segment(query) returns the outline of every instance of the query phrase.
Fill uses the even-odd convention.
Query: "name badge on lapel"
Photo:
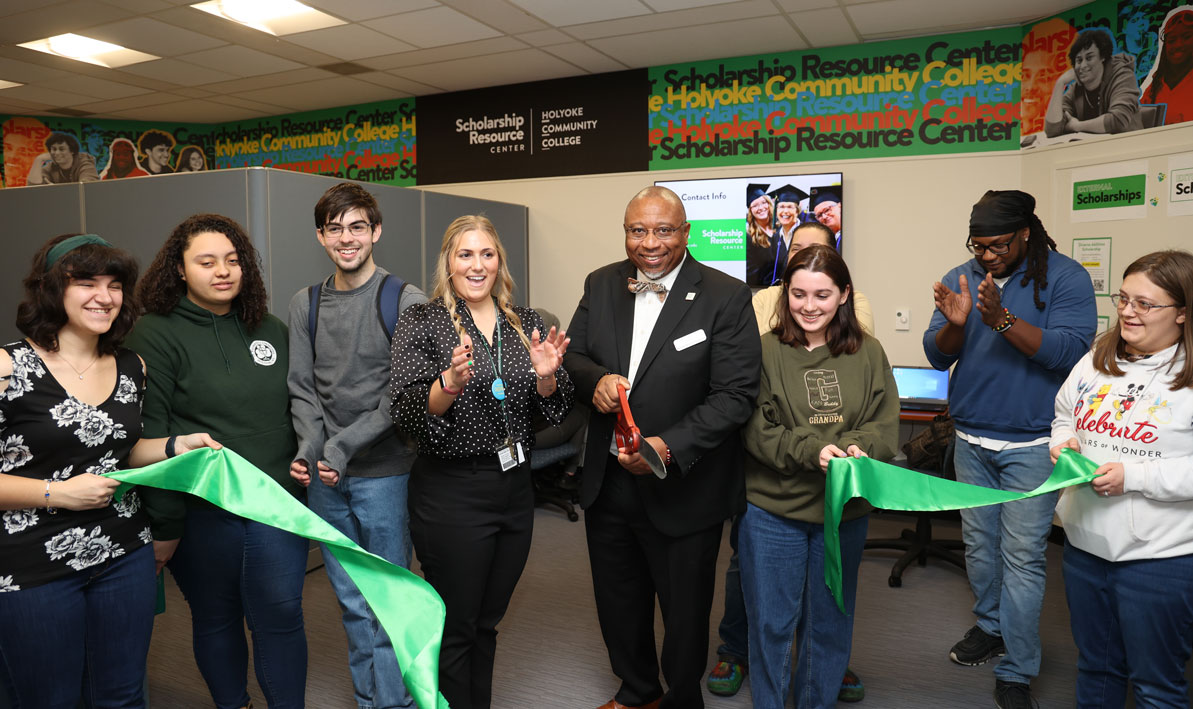
[[[707,338],[705,331],[699,328],[698,330],[678,338],[673,343],[676,351],[681,351],[706,340]]]

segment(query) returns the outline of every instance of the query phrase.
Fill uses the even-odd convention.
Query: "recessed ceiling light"
[[[294,0],[209,0],[209,1],[191,5],[191,7],[234,22],[274,35],[284,35],[347,24],[345,21],[322,12]]]
[[[22,83],[0,80],[0,90],[11,88],[24,85]]]
[[[71,33],[68,33],[17,45],[29,49],[105,67],[114,68],[157,59],[161,57],[129,49],[114,44]]]

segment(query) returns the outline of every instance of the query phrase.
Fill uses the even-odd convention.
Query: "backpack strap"
[[[387,339],[391,341],[399,316],[400,297],[407,284],[399,277],[393,274],[387,274],[378,290],[377,310],[380,323]]]
[[[318,314],[322,284],[322,281],[308,287],[309,306],[308,317],[308,330],[313,358],[315,354],[315,337],[317,329]]]

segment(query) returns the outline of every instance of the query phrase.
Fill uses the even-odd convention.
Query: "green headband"
[[[114,248],[111,244],[96,234],[79,234],[63,240],[50,249],[46,256],[45,271],[48,272],[54,264],[66,254],[75,249],[81,246],[89,244],[96,244]]]

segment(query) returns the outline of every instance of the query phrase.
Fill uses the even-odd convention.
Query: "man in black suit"
[[[700,264],[686,252],[689,228],[681,199],[667,188],[647,187],[630,201],[624,217],[627,260],[596,269],[586,280],[584,294],[570,324],[571,343],[564,362],[577,387],[577,398],[590,398],[596,410],[589,425],[581,493],[598,616],[614,673],[623,681],[615,698],[600,709],[643,708],[698,709],[703,706],[701,679],[706,664],[716,560],[724,521],[744,505],[739,430],[754,409],[759,383],[760,345],[748,288],[742,282]],[[627,388],[630,408],[645,440],[667,465],[666,478],[656,478],[640,453],[628,454],[613,445],[613,429],[619,406],[617,384]],[[656,658],[653,624],[656,594],[663,615],[665,634],[661,658]],[[660,665],[669,690],[664,694],[659,678]]]

